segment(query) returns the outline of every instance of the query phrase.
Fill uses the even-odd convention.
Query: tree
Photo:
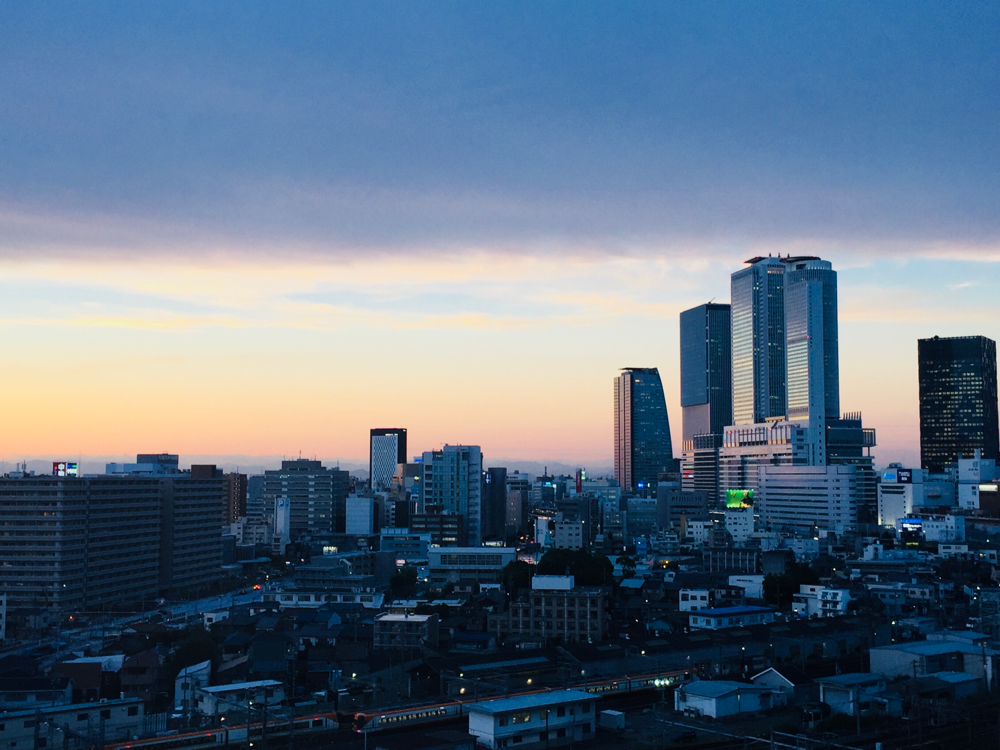
[[[396,571],[391,577],[389,583],[391,593],[394,598],[401,598],[413,596],[416,590],[416,586],[418,575],[416,567],[404,566]]]
[[[636,563],[629,555],[621,555],[616,558],[617,564],[621,566],[625,578],[628,578],[634,575],[636,570]]]
[[[531,572],[529,564],[523,561],[517,560],[507,564],[502,571],[502,584],[508,595],[515,596],[520,589],[528,588],[530,585],[530,574]]]
[[[819,579],[815,571],[807,564],[790,563],[786,568],[785,573],[780,575],[772,574],[766,575],[763,582],[764,598],[766,603],[778,606],[791,604],[793,595],[799,593],[801,585],[818,583]]]

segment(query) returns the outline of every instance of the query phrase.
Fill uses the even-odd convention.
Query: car
[[[691,730],[686,730],[675,735],[670,740],[675,743],[691,743],[697,741],[697,735],[695,731]]]

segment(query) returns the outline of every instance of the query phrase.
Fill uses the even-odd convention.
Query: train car
[[[429,723],[445,720],[463,715],[463,703],[456,701],[450,701],[445,703],[386,711],[379,711],[359,712],[355,713],[353,724],[355,731],[364,732]]]
[[[243,743],[247,741],[247,725],[234,725],[207,730],[107,744],[104,750],[195,750],[223,745]],[[329,714],[299,717],[294,720],[294,734],[306,734],[312,732],[332,731],[338,729],[339,724],[334,715]],[[287,737],[289,730],[288,720],[274,718],[268,720],[266,730],[267,737]],[[264,728],[260,722],[250,725],[250,740],[261,736]]]

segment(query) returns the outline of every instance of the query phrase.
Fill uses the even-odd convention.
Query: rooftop
[[[718,698],[741,690],[746,691],[760,691],[766,689],[746,683],[724,680],[701,680],[689,683],[683,686],[683,691],[688,694],[709,698]]]
[[[870,673],[850,673],[816,679],[817,682],[825,684],[832,684],[844,687],[849,687],[879,682],[886,680],[882,675]]]
[[[236,683],[225,685],[200,687],[202,691],[212,694],[246,690],[261,687],[281,687],[282,683],[275,680],[258,680],[248,682]]]
[[[599,697],[586,692],[575,690],[558,690],[549,692],[543,692],[477,703],[468,706],[468,712],[480,712],[492,715],[515,710],[540,708],[569,703],[588,701],[596,701]]]
[[[425,622],[432,618],[437,618],[436,614],[429,615],[407,614],[387,614],[377,615],[376,622],[416,622],[418,623]]]
[[[965,672],[944,671],[925,675],[931,677],[953,684],[957,684],[969,682],[976,682],[983,679],[974,675]]]
[[[716,617],[746,614],[773,613],[773,609],[767,607],[749,606],[735,606],[733,607],[712,608],[700,610],[693,614],[700,616]]]

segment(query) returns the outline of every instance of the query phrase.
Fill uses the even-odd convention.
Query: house
[[[124,697],[130,698],[135,697],[149,704],[155,697],[158,691],[162,658],[155,650],[146,650],[133,655],[124,660],[120,676],[121,691]]]
[[[469,733],[477,737],[478,744],[494,750],[510,747],[546,747],[567,744],[588,739],[594,736],[596,720],[596,703],[598,696],[575,690],[558,690],[474,703],[468,705]]]
[[[277,707],[285,703],[285,696],[283,684],[275,680],[260,680],[217,686],[203,686],[195,688],[198,712],[206,716],[220,716],[229,711],[252,711],[256,705],[264,709],[268,707]]]
[[[689,612],[709,609],[710,605],[709,601],[710,593],[708,589],[689,589],[685,588],[680,590],[679,599],[679,610],[683,612]]]
[[[195,688],[209,684],[211,673],[211,661],[207,660],[196,664],[188,666],[180,670],[175,678],[174,693],[174,699],[175,711],[180,711],[187,715],[193,710],[196,700]]]
[[[698,629],[719,630],[734,627],[746,627],[751,625],[772,623],[776,612],[771,608],[751,606],[739,606],[708,609],[701,610],[694,614],[689,615],[689,626],[691,630]]]
[[[887,679],[880,674],[860,673],[851,673],[817,679],[820,690],[820,701],[830,706],[833,712],[855,716],[859,710],[863,713],[871,710],[877,702],[875,695],[886,691]]]
[[[756,686],[770,688],[782,692],[785,696],[787,705],[802,705],[818,701],[819,697],[819,689],[815,682],[799,670],[790,665],[782,665],[775,667],[771,667],[751,677],[751,683]]]
[[[379,649],[419,648],[423,642],[436,647],[438,643],[438,615],[397,614],[386,613],[376,616],[374,623],[374,648]]]
[[[989,649],[958,641],[929,639],[924,641],[878,647],[870,649],[870,667],[873,672],[890,677],[928,675],[936,672],[949,671],[965,672],[980,678],[984,675],[984,657],[991,653]]]
[[[690,715],[717,718],[745,713],[752,713],[786,705],[786,695],[779,689],[726,680],[709,681],[701,680],[689,683],[677,688],[674,693],[674,709]]]

